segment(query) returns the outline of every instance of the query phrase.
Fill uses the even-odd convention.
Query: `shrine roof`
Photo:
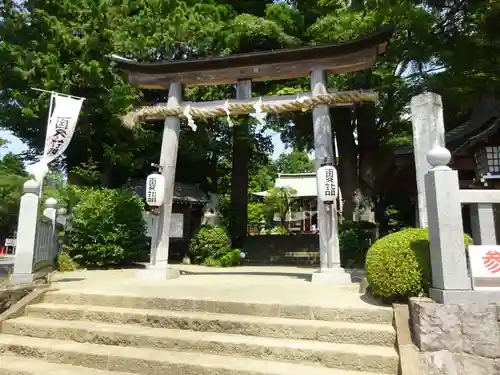
[[[316,173],[312,172],[310,173],[285,173],[279,174],[277,179],[276,179],[274,187],[287,187],[292,189],[297,192],[292,196],[297,197],[317,197],[317,192]],[[252,193],[260,196],[265,196],[269,193],[266,191],[262,192]]]
[[[177,203],[201,203],[203,204],[209,201],[208,197],[198,186],[194,184],[190,184],[175,182],[174,187],[173,197],[173,201]],[[146,184],[145,180],[135,179],[128,184],[123,187],[127,188],[131,188],[137,195],[141,196],[145,196],[146,190]]]
[[[189,60],[175,60],[159,62],[137,62],[117,56],[112,56],[112,60],[116,63],[118,68],[126,72],[131,83],[143,88],[167,88],[170,82],[178,81],[186,85],[232,84],[239,80],[248,79],[259,81],[294,78],[308,75],[312,69],[320,69],[338,74],[366,69],[371,67],[375,62],[377,57],[386,52],[388,42],[393,33],[392,28],[386,28],[377,32],[366,35],[352,41],[340,43],[305,47],[220,56]]]

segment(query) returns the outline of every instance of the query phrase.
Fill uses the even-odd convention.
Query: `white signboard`
[[[478,290],[500,290],[500,246],[492,245],[482,245],[480,246],[469,246],[467,250],[469,255],[469,260],[473,283],[473,289]]]
[[[338,183],[337,172],[334,166],[323,166],[318,169],[317,174],[317,178],[318,198],[323,202],[334,202],[337,196],[337,191]]]
[[[10,238],[6,238],[5,241],[5,245],[3,246],[8,247],[16,247],[16,239]]]
[[[170,230],[170,238],[183,238],[183,228],[184,224],[183,215],[182,213],[174,213],[171,215]]]
[[[172,213],[171,216],[170,229],[170,233],[169,238],[183,238],[183,227],[184,223],[183,218],[183,213]],[[156,214],[152,214],[149,212],[144,213],[144,219],[146,223],[146,237],[155,237],[157,229],[159,220],[159,216]]]

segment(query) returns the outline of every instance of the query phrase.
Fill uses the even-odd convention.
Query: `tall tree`
[[[278,173],[295,173],[314,172],[314,164],[306,152],[295,149],[289,153],[284,153],[280,154],[278,158],[275,162],[275,167]]]

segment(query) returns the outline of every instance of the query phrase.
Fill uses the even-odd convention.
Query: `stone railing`
[[[475,245],[497,245],[494,204],[500,203],[500,190],[492,190],[482,189],[480,190],[460,190],[459,194],[461,203],[470,205],[471,209],[471,225],[473,241]]]
[[[38,277],[43,276],[44,272],[52,267],[55,259],[60,250],[59,243],[59,234],[64,228],[64,224],[66,219],[63,215],[58,215],[57,202],[53,197],[46,200],[44,212],[39,216],[39,199],[40,184],[33,180],[29,180],[24,185],[24,193],[21,199],[18,222],[16,255],[14,261],[14,268],[11,277],[11,282],[22,283],[31,282]]]

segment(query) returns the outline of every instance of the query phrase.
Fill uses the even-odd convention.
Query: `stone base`
[[[429,291],[429,297],[438,303],[445,304],[481,304],[500,303],[500,290],[493,291],[473,290],[444,290],[432,288]]]
[[[152,266],[148,265],[146,269],[142,269],[137,271],[136,277],[143,280],[147,280],[162,281],[171,279],[175,279],[180,277],[180,271],[176,269],[172,268],[168,265],[160,265]]]
[[[351,276],[348,272],[347,274],[344,269],[340,267],[337,267],[329,269],[321,269],[313,273],[312,276],[311,282],[315,284],[332,285],[345,285],[352,284]]]
[[[13,283],[20,284],[31,283],[35,281],[36,275],[37,274],[28,274],[14,273],[10,275],[10,282]]]

